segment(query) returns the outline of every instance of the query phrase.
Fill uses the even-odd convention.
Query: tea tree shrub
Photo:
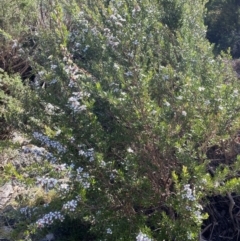
[[[97,237],[96,240],[167,240],[198,240],[202,222],[209,215],[203,212],[207,195],[225,194],[239,189],[239,181],[236,176],[239,164],[238,159],[233,163],[234,171],[223,163],[213,171],[213,177],[208,173],[206,153],[210,146],[224,139],[231,139],[238,128],[239,112],[238,84],[230,68],[221,57],[215,59],[212,54],[212,49],[205,37],[206,30],[203,23],[204,6],[202,1],[93,1],[80,1],[71,2],[75,8],[71,10],[65,1],[52,1],[50,7],[54,5],[55,11],[49,15],[50,30],[42,31],[40,43],[41,56],[35,59],[39,69],[38,82],[44,82],[44,86],[39,86],[37,80],[31,91],[27,87],[21,99],[24,111],[18,115],[19,127],[31,136],[34,146],[24,147],[23,151],[37,156],[42,159],[42,165],[30,166],[20,172],[30,173],[25,180],[33,185],[35,183],[47,193],[53,193],[52,197],[37,206],[38,210],[34,212],[34,203],[27,208],[33,211],[32,220],[28,227],[29,231],[47,230],[52,225],[62,222],[66,216],[78,220],[89,225],[89,232]],[[173,11],[178,6],[182,6],[178,12]],[[175,20],[171,23],[170,14]],[[24,209],[27,203],[21,202]],[[221,187],[217,188],[217,183],[221,183]]]

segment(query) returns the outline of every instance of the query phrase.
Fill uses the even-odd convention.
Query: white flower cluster
[[[42,178],[38,177],[37,180],[36,184],[46,188],[47,190],[55,187],[58,182],[58,180],[53,178],[49,178],[45,177],[47,178]]]
[[[112,47],[116,47],[120,44],[120,40],[116,37],[112,35],[106,35],[107,39],[107,44]]]
[[[193,212],[195,217],[197,220],[197,221],[201,221],[202,219],[201,211],[197,210]]]
[[[72,57],[74,57],[70,54],[69,54],[65,49],[63,53],[65,57],[64,56],[63,60],[65,63],[64,70],[69,77],[70,77],[70,81],[68,86],[71,87],[69,88],[77,87],[77,83],[76,80],[80,77],[79,73],[80,73],[79,69],[77,65],[73,64]],[[75,44],[78,48],[80,45],[80,43],[75,43]]]
[[[147,235],[142,233],[141,231],[136,238],[136,241],[152,241],[152,239],[150,239]]]
[[[182,115],[185,116],[187,116],[187,112],[186,111],[182,111]]]
[[[115,178],[115,176],[112,172],[110,175],[110,180],[114,180]]]
[[[59,212],[57,211],[55,212],[51,212],[45,215],[40,219],[36,221],[37,227],[39,228],[43,228],[50,225],[56,220],[60,220],[62,222],[64,220],[64,216]]]
[[[107,41],[107,45],[111,46],[112,47],[116,47],[120,44],[120,40],[112,34],[110,29],[109,28],[105,28],[104,30],[104,34],[106,37]]]
[[[72,92],[72,93],[75,97],[79,99],[83,99],[84,97],[88,97],[91,95],[89,93],[81,91],[77,92]]]
[[[26,145],[28,146],[23,146],[22,149],[24,154],[33,154],[37,157],[41,157],[45,158],[53,163],[56,162],[57,158],[53,156],[53,154],[49,152],[47,152],[45,148],[41,147],[39,147],[32,145]]]
[[[86,189],[90,187],[89,177],[90,179],[89,173],[85,172],[83,172],[83,168],[80,167],[76,169],[77,172],[76,181],[80,182],[83,187],[84,188]]]
[[[62,209],[67,211],[74,212],[77,206],[77,200],[70,200],[72,201],[68,201],[68,202],[64,204]]]
[[[61,191],[66,192],[69,188],[69,184],[65,183],[62,183],[62,185],[61,183],[59,187]]]
[[[55,70],[58,66],[53,64],[51,66],[51,70]]]
[[[192,233],[187,232],[187,236],[188,240],[191,240],[193,237]]]
[[[66,183],[59,183],[58,189],[57,189],[59,193],[59,196],[65,196],[72,190],[70,185],[69,184],[65,182]]]
[[[75,96],[73,96],[68,99],[68,104],[69,108],[73,110],[73,111],[78,113],[83,111],[86,110],[86,105],[81,105],[79,101],[79,98]]]
[[[201,210],[203,210],[203,208],[200,204],[196,204],[193,209],[193,217],[195,222],[200,223],[202,222],[203,218],[203,216]]]
[[[48,160],[53,163],[55,163],[57,160],[57,158],[53,156],[55,155],[51,154],[53,153],[47,152],[45,156],[47,160]]]
[[[78,154],[87,158],[89,158],[90,163],[91,162],[94,161],[94,149],[92,148],[88,149],[86,151],[82,150],[81,151],[80,149]],[[81,145],[78,146],[81,147]]]
[[[111,228],[107,228],[106,232],[108,233],[106,234],[112,234],[112,232]]]
[[[23,207],[25,208],[20,208],[20,213],[26,216],[27,216],[31,217],[32,213],[32,210],[28,207]]]
[[[186,209],[187,211],[191,211],[192,217],[194,220],[194,221],[198,223],[202,221],[203,217],[201,211],[204,208],[199,204],[194,203],[194,205],[188,206],[187,204]],[[191,189],[189,184],[186,184],[184,187],[183,193],[182,196],[183,199],[186,199],[190,201],[196,201],[196,199],[195,195],[194,190]]]
[[[190,184],[186,184],[184,187],[183,193],[184,192],[182,195],[182,198],[187,199],[191,201],[195,201],[196,199],[196,197],[194,195],[194,191],[190,188]]]
[[[96,27],[93,27],[91,30],[92,34],[95,36],[99,35],[100,32],[98,31]]]
[[[54,166],[54,167],[57,172],[65,171],[67,168],[67,164],[65,163],[63,164],[59,164]]]
[[[133,76],[133,75],[132,71],[128,71],[124,74],[128,77],[131,76]]]
[[[69,87],[71,88],[76,87],[76,82],[71,79],[70,80],[68,86]]]
[[[116,14],[112,14],[109,18],[112,22],[116,23],[118,21],[122,22],[126,22],[126,19],[122,18],[123,17],[119,14],[115,13]]]
[[[50,138],[38,132],[34,132],[33,135],[34,138],[40,141],[41,141],[41,143],[49,147],[51,147],[57,149],[58,153],[64,153],[66,152],[66,148],[63,146],[57,141],[50,140]]]
[[[46,149],[42,147],[38,147],[33,145],[26,145],[28,146],[23,146],[22,149],[25,154],[30,153],[35,154],[37,156],[43,156],[46,151]]]

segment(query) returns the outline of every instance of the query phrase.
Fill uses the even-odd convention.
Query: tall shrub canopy
[[[44,229],[54,221],[59,222],[66,216],[87,222],[90,226],[89,230],[100,240],[134,240],[148,234],[148,240],[196,240],[199,234],[202,222],[208,216],[201,210],[208,195],[224,194],[228,191],[238,190],[239,180],[234,176],[237,171],[237,160],[235,171],[230,173],[225,163],[221,163],[221,168],[214,170],[214,176],[208,174],[206,153],[210,146],[232,137],[236,133],[239,114],[238,86],[236,80],[227,64],[226,57],[214,59],[211,46],[205,38],[206,29],[203,23],[204,3],[198,0],[186,1],[181,0],[125,1],[79,1],[46,1],[45,27],[37,29],[39,38],[38,43],[39,54],[34,56],[35,65],[38,72],[31,88],[26,87],[21,99],[24,112],[9,112],[8,118],[18,127],[31,135],[33,143],[39,147],[24,147],[24,151],[35,153],[42,160],[21,171],[27,173],[26,179],[32,186],[36,183],[53,197],[44,201],[46,205],[40,205],[32,217],[32,228]],[[221,189],[214,188],[221,182]]]

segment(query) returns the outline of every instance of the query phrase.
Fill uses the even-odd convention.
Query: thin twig
[[[234,221],[233,214],[232,215],[233,208],[235,205],[235,201],[233,199],[232,195],[228,192],[227,191],[227,195],[230,201],[229,209],[229,213],[231,218],[234,225],[235,230],[236,229],[236,225]]]

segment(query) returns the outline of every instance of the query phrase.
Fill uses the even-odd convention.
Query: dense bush
[[[36,46],[34,40],[34,30],[36,25],[38,25],[38,17],[36,13],[36,1],[23,0],[19,1],[10,1],[2,0],[0,4],[0,48],[1,50],[0,67],[9,73],[15,73],[17,72],[24,77],[27,77],[25,73],[29,72],[29,55],[33,55],[34,50]]]
[[[211,46],[205,38],[206,29],[203,22],[204,4],[199,0],[189,1],[117,1],[44,1],[46,8],[44,27],[37,27],[39,55],[34,55],[34,65],[38,71],[34,82],[17,94],[21,105],[21,111],[16,112],[10,109],[6,115],[10,123],[32,137],[32,145],[23,147],[23,152],[35,155],[42,161],[18,170],[30,187],[39,186],[39,195],[29,193],[29,201],[21,199],[20,206],[23,217],[19,218],[20,229],[32,234],[53,229],[66,218],[78,220],[96,240],[136,240],[140,240],[144,237],[148,240],[197,240],[200,234],[202,222],[209,214],[202,212],[207,196],[239,192],[239,179],[235,176],[239,169],[239,160],[229,163],[237,156],[235,135],[238,129],[239,113],[238,84],[226,60],[227,56],[214,58]],[[212,145],[220,143],[226,146],[224,160],[211,170],[211,176],[207,169],[211,160],[207,159],[206,153]],[[78,237],[74,236],[71,240],[82,239],[80,231]],[[8,167],[8,175],[16,169]]]

